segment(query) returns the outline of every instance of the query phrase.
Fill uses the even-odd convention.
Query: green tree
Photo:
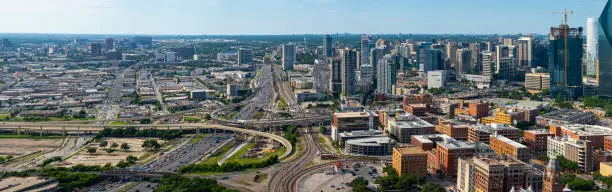
[[[95,153],[97,150],[97,149],[93,147],[89,147],[88,149],[87,147],[87,152],[91,154]]]
[[[432,183],[428,183],[424,185],[423,184],[421,191],[424,192],[446,192],[446,189],[443,187],[437,184]]]
[[[157,150],[162,147],[161,146],[157,141],[157,140],[152,139],[148,139],[143,142],[142,147],[146,149],[151,151],[153,150]]]
[[[126,157],[126,161],[131,164],[135,163],[138,159],[137,157],[133,156],[129,155],[131,156]]]
[[[131,148],[129,144],[125,143],[121,144],[120,148],[125,151],[127,151]]]
[[[107,141],[104,141],[100,142],[99,146],[101,147],[105,147],[109,144],[108,143]]]
[[[115,142],[113,142],[110,147],[111,148],[116,148],[120,146]]]
[[[323,134],[325,134],[327,130],[325,126],[321,126],[319,129],[319,132]]]

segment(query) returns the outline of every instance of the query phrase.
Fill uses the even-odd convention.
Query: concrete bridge
[[[282,137],[274,134],[247,129],[239,128],[217,124],[198,124],[194,123],[190,124],[145,124],[123,125],[107,125],[85,124],[45,124],[35,123],[13,122],[4,122],[0,124],[0,130],[11,131],[21,134],[23,132],[57,133],[64,135],[68,134],[69,132],[84,133],[95,133],[107,128],[111,129],[132,127],[138,129],[176,130],[195,130],[198,134],[201,130],[216,131],[227,131],[243,133],[270,138],[280,143],[285,147],[286,152],[278,158],[281,159],[287,157],[292,153],[292,146],[290,142]]]

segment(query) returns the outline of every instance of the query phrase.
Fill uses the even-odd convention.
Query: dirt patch
[[[20,156],[40,151],[45,152],[50,152],[55,150],[60,147],[62,143],[62,139],[0,139],[0,156],[9,155]]]
[[[122,160],[125,160],[129,155],[133,156],[138,157],[139,161],[143,157],[152,155],[141,146],[146,139],[138,138],[108,138],[103,140],[108,143],[106,147],[100,147],[100,142],[94,142],[86,146],[79,152],[65,161],[70,165],[82,164],[85,165],[100,165],[102,166],[108,163],[115,165]],[[122,150],[120,146],[124,143],[127,143],[130,147],[130,149],[126,151]],[[89,148],[96,148],[96,153],[88,153],[87,150]],[[118,147],[111,148],[112,144],[116,143]],[[114,151],[110,153],[105,150],[107,149],[113,149]],[[165,142],[162,140],[157,140],[161,145]]]

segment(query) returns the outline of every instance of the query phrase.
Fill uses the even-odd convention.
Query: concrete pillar
[[[40,129],[40,137],[44,136],[43,135],[43,128],[41,124]]]

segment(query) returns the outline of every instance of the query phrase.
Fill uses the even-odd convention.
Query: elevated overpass
[[[70,132],[75,132],[92,133],[100,131],[106,128],[114,129],[119,128],[125,128],[132,127],[138,129],[178,130],[194,130],[198,132],[203,129],[217,131],[215,130],[229,131],[243,133],[270,138],[282,144],[286,148],[286,152],[278,158],[282,159],[289,156],[292,151],[292,146],[290,142],[282,137],[274,134],[247,129],[239,128],[218,124],[197,124],[193,123],[189,124],[145,124],[123,125],[107,125],[85,124],[45,124],[35,123],[13,122],[4,122],[0,124],[0,130],[11,131],[21,134],[23,132],[40,132],[41,134],[44,132],[50,132],[59,133],[64,135]]]

